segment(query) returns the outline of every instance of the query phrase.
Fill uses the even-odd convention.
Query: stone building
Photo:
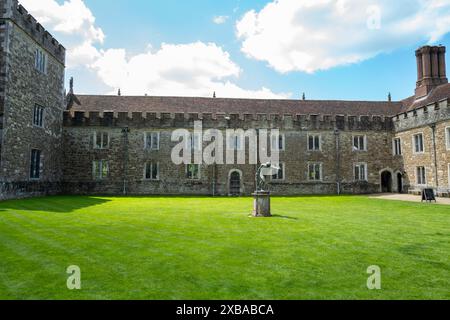
[[[0,165],[0,198],[20,196],[60,193],[62,180],[63,132],[62,124],[64,104],[65,49],[15,0],[0,0]]]
[[[54,194],[142,194],[247,195],[254,191],[257,165],[249,163],[250,154],[246,154],[245,164],[175,164],[170,156],[178,141],[172,141],[172,133],[179,128],[194,132],[194,123],[201,123],[204,129],[280,130],[280,137],[274,142],[267,138],[269,146],[280,150],[280,170],[270,181],[272,193],[279,195],[325,194],[354,194],[384,192],[418,192],[427,187],[434,188],[439,195],[448,196],[450,189],[450,86],[446,77],[445,47],[422,47],[416,52],[418,77],[415,95],[401,101],[370,102],[366,101],[271,100],[170,97],[93,96],[76,94],[72,85],[67,96],[63,99],[64,67],[64,49],[14,0],[1,1],[0,116],[2,120],[0,173],[0,199],[33,195]],[[233,140],[238,150],[248,150],[252,141]],[[223,145],[230,142],[224,137]]]

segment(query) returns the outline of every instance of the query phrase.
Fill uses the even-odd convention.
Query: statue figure
[[[261,165],[257,171],[256,176],[256,180],[257,192],[266,191],[268,191],[268,185],[266,176],[267,177],[277,174],[280,169],[278,166],[273,165],[270,163],[266,163],[262,165]]]

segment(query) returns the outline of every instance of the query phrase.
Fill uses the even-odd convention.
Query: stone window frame
[[[450,164],[449,162],[447,168],[448,172],[448,176],[447,174],[448,180],[448,184],[447,184],[450,188]]]
[[[93,133],[93,149],[96,150],[106,150],[110,148],[110,143],[111,137],[110,139],[110,134],[108,131],[96,130]],[[101,134],[102,139],[100,147],[97,144],[97,136],[100,132],[102,135]],[[107,142],[105,147],[104,145],[104,134],[108,135],[107,136]]]
[[[308,162],[307,165],[308,166],[307,175],[308,175],[307,180],[310,182],[323,182],[323,162]],[[310,172],[311,167],[310,166],[312,165],[316,166],[319,165],[319,171],[320,177],[318,180],[314,178],[315,179],[311,179],[311,170]]]
[[[94,181],[103,181],[108,179],[110,175],[110,165],[109,160],[93,160],[92,163],[92,176]],[[100,175],[97,175],[96,168],[96,163],[102,165],[98,168],[102,168],[99,171]],[[104,173],[105,163],[106,165],[106,176]]]
[[[273,137],[275,137],[276,136],[271,134],[270,139],[271,146],[271,150],[278,151],[285,151],[286,149],[286,139],[285,134],[281,133],[277,136],[279,137],[278,141],[274,143]],[[280,146],[280,141],[281,143],[281,149]]]
[[[35,49],[35,70],[36,70],[42,74],[43,74],[47,75],[48,61],[48,55],[46,51],[39,47]]]
[[[307,151],[312,152],[322,152],[322,134],[318,133],[308,133],[307,136]],[[310,137],[318,137],[319,139],[319,149],[311,149],[310,146]]]
[[[445,133],[446,149],[448,151],[450,151],[450,126],[446,126],[448,127],[445,127]]]
[[[160,164],[158,161],[148,160],[150,161],[146,161],[144,165],[144,180],[147,181],[160,181]],[[150,170],[153,171],[153,165],[156,165],[157,169],[157,176],[158,177],[154,178],[153,177],[147,178],[147,171],[149,163],[152,167]]]
[[[198,151],[203,149],[203,138],[202,134],[199,134],[194,132],[190,132],[188,137],[189,138],[185,139],[185,148],[192,151]],[[196,144],[197,141],[197,146]]]
[[[159,131],[149,131],[144,133],[144,150],[157,151],[159,151],[161,143],[160,144],[161,138],[161,132]],[[157,136],[157,145],[155,148],[153,145],[153,135],[156,134]],[[148,144],[148,140],[150,135],[150,147]]]
[[[33,127],[40,128],[44,128],[45,121],[44,123],[45,115],[45,107],[37,103],[35,103],[33,109],[33,117],[32,121]],[[38,112],[35,111],[38,110]]]
[[[363,134],[355,134],[353,135],[352,136],[352,151],[355,152],[367,152],[368,150],[368,140],[367,135]],[[357,148],[355,146],[355,138],[361,138],[359,137],[363,137],[364,148],[362,149],[361,150],[360,145],[359,148]],[[358,140],[358,146],[359,144],[360,140],[359,142]]]
[[[418,132],[412,135],[412,142],[413,154],[425,154],[425,149],[426,151],[425,145],[425,141],[424,139],[425,137],[423,132]],[[420,136],[421,134],[422,138],[422,151],[417,151],[416,148],[416,136]]]
[[[226,135],[225,139],[229,139],[226,143],[227,148],[233,149],[235,151],[243,151],[245,150],[246,142],[246,138],[244,134],[244,136],[236,135],[238,134],[235,134],[231,135]],[[191,141],[191,150],[196,150],[195,147],[195,143],[192,139],[193,136],[194,138],[194,134],[192,134]],[[230,140],[233,139],[232,141]]]
[[[356,162],[358,163],[354,163],[353,167],[353,171],[354,181],[357,182],[368,182],[368,164],[365,162]],[[364,171],[364,179],[357,178],[356,175],[356,167],[364,165],[365,170]]]
[[[197,181],[201,180],[201,165],[197,164],[186,164],[185,167],[185,176],[187,180],[192,181]],[[196,177],[191,177],[189,174],[189,166],[198,166],[198,176]]]
[[[42,169],[43,163],[42,158],[42,150],[33,147],[30,151],[30,174],[29,176],[31,181],[37,181],[41,179],[42,174]],[[35,151],[37,151],[39,155],[39,159],[37,167],[37,172],[36,170],[36,165],[34,162],[33,155]],[[36,174],[37,173],[37,175],[33,175]]]
[[[420,186],[427,186],[427,175],[428,171],[426,167],[426,166],[421,165],[423,166],[416,166],[415,173],[415,180],[417,185]],[[423,168],[424,177],[424,181],[419,181],[419,169],[422,168]],[[421,183],[422,182],[424,183]]]
[[[282,174],[282,178],[278,178],[279,174],[279,172],[271,176],[271,181],[276,182],[282,182],[286,180],[286,166],[285,162],[280,162],[279,164]]]
[[[402,138],[400,137],[395,137],[397,138],[393,138],[392,141],[393,155],[396,156],[402,156],[403,154]],[[397,150],[396,140],[397,141],[399,141],[398,148]]]

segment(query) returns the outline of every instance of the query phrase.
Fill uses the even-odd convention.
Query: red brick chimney
[[[415,95],[417,99],[426,96],[437,86],[448,83],[448,80],[446,76],[446,67],[445,58],[446,48],[443,46],[425,46],[420,48],[416,52],[418,75],[418,80]]]

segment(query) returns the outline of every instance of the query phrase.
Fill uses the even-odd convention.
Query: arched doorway
[[[402,173],[398,173],[397,176],[397,183],[398,193],[403,193],[403,177]]]
[[[232,196],[240,196],[242,192],[241,191],[241,174],[239,171],[235,170],[235,171],[230,172],[229,179],[229,195]]]
[[[392,185],[392,173],[389,171],[383,171],[381,174],[381,191],[384,193],[392,193],[393,190]]]

